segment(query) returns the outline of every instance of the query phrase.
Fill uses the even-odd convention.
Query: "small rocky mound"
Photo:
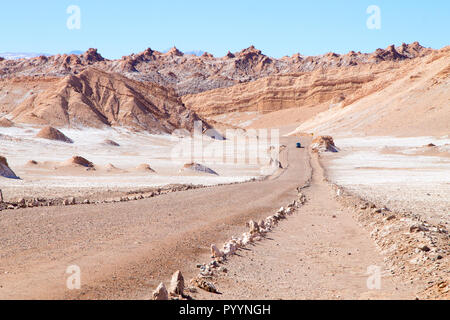
[[[215,175],[219,175],[218,173],[211,169],[201,164],[195,163],[188,163],[190,164],[185,164],[181,170],[182,171],[190,170],[191,171],[202,173],[210,174]]]
[[[105,170],[108,172],[122,172],[125,170],[120,169],[113,165],[113,164],[110,163],[105,166]]]
[[[100,62],[106,60],[98,53],[97,49],[93,48],[91,48],[87,50],[82,56],[86,62],[91,63]]]
[[[73,143],[73,141],[58,130],[50,126],[44,128],[35,136],[39,138],[51,140],[58,141],[66,143]]]
[[[278,159],[271,158],[269,162],[269,166],[275,168],[283,169],[283,167],[281,163]]]
[[[384,49],[378,49],[373,53],[371,58],[379,62],[380,61],[392,61],[403,60],[407,58],[407,57],[399,53],[396,49],[394,45],[390,45],[388,48]]]
[[[146,164],[143,164],[139,165],[136,169],[136,171],[142,172],[146,172],[155,173],[157,172],[151,168],[150,165]]]
[[[107,139],[107,140],[104,141],[104,144],[111,146],[118,147],[121,145],[116,142],[112,140]]]
[[[320,136],[313,140],[311,147],[312,151],[315,152],[337,152],[339,151],[337,147],[335,145],[332,137],[330,136]]]
[[[29,160],[31,161],[28,161],[26,165],[27,167],[31,167],[35,166],[39,164],[38,162],[34,160]]]
[[[6,158],[2,156],[0,156],[0,176],[5,178],[12,179],[20,179],[11,169],[9,166]]]
[[[13,127],[14,125],[14,123],[8,119],[4,118],[0,118],[0,127],[4,127],[8,128],[9,127]]]
[[[179,50],[175,47],[171,48],[166,54],[167,55],[176,56],[180,56],[178,57],[184,56],[184,53]]]
[[[94,164],[86,159],[82,157],[78,156],[74,156],[66,162],[66,164],[73,165],[77,165],[82,166],[88,168],[93,168],[94,166]]]

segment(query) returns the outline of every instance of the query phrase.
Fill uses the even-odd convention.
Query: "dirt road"
[[[315,158],[311,162],[313,174],[310,186],[302,190],[308,199],[305,205],[300,208],[298,212],[279,225],[265,240],[258,242],[248,250],[240,251],[239,255],[227,261],[225,267],[229,269],[228,273],[222,273],[218,280],[218,285],[223,294],[203,297],[217,299],[246,299],[250,297],[257,300],[298,299],[414,299],[416,290],[410,284],[392,276],[385,264],[383,258],[375,246],[368,233],[357,224],[348,208],[341,207],[335,199],[336,195],[328,184],[324,182],[322,168]]]

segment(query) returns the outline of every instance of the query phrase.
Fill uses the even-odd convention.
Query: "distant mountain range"
[[[0,51],[0,57],[2,57],[5,59],[9,60],[26,59],[33,58],[41,56],[52,56],[52,54],[45,53],[23,52],[7,52],[1,53]],[[184,52],[184,54],[191,55],[200,56],[204,54],[206,52],[199,50],[191,50],[193,51]],[[80,55],[84,53],[84,51],[78,50],[75,50],[65,53],[70,55],[72,54],[79,55]],[[162,52],[168,52],[170,49],[167,50]]]
[[[195,51],[184,52],[185,54],[190,55],[202,56],[205,52],[206,51],[197,50],[193,50]]]
[[[84,53],[84,51],[78,50],[74,50],[67,53],[67,54],[71,55],[70,54],[80,55]]]
[[[198,50],[191,50],[193,51],[189,51],[183,52],[183,54],[188,55],[202,56],[205,52],[206,51]],[[174,48],[176,47],[174,47],[172,48],[161,51],[163,53],[167,53]]]
[[[41,56],[51,56],[50,54],[42,53],[20,53],[10,52],[6,52],[4,53],[0,53],[0,57],[2,57],[8,60],[14,60],[21,59],[25,58],[25,59],[38,57]]]
[[[52,54],[46,53],[25,52],[3,52],[5,53],[0,53],[0,57],[2,57],[5,59],[9,60],[26,59],[33,58],[41,56],[52,56]],[[72,54],[79,55],[83,53],[84,52],[79,50],[75,50],[67,53],[68,54]]]

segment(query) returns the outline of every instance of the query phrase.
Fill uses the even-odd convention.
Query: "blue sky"
[[[100,53],[107,58],[119,58],[124,55],[140,52],[149,47],[158,50],[164,50],[176,45],[181,51],[204,50],[221,57],[229,51],[236,52],[253,44],[269,56],[280,57],[298,52],[308,55],[322,54],[331,51],[344,54],[350,50],[370,52],[380,47],[384,48],[391,44],[418,41],[427,47],[440,48],[450,44],[450,0],[415,1],[393,0],[318,0],[314,1],[292,0],[265,1],[261,0],[220,1],[214,0],[173,0],[169,1],[137,0],[118,1],[96,0],[47,0],[31,1],[10,1],[2,3],[0,14],[0,52],[31,52],[60,53],[75,50],[85,50],[90,47],[98,48]],[[365,24],[369,16],[366,12],[368,5],[378,5],[381,10],[381,30],[369,30]],[[81,10],[81,30],[70,30],[65,26],[69,15],[66,11],[69,5],[78,5]]]

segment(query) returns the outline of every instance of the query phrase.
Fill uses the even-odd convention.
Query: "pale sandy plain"
[[[328,175],[334,182],[360,194],[364,198],[379,203],[383,203],[390,208],[412,212],[418,212],[427,220],[437,223],[450,224],[450,158],[450,139],[446,138],[424,137],[402,138],[388,137],[369,137],[365,138],[337,138],[336,143],[341,147],[340,155],[326,155],[323,159],[328,171]],[[431,142],[436,147],[427,147]]]
[[[0,185],[6,200],[14,201],[22,197],[86,197],[95,192],[108,191],[118,193],[130,192],[145,188],[175,184],[213,185],[246,181],[261,177],[264,172],[260,170],[269,161],[267,154],[261,153],[260,164],[229,164],[219,161],[219,157],[213,154],[209,157],[206,151],[201,160],[197,157],[191,158],[178,152],[192,143],[191,137],[180,138],[174,135],[156,135],[132,132],[122,128],[100,129],[87,128],[77,129],[60,129],[64,134],[74,140],[73,144],[35,138],[41,127],[25,125],[12,128],[0,128],[0,153],[7,158],[10,166],[22,180],[2,179]],[[191,163],[193,159],[213,167],[219,175],[198,174],[180,171],[186,163]],[[80,167],[66,166],[62,164],[74,156],[81,156],[94,163],[96,171]],[[218,141],[213,141],[223,150],[225,155],[230,155],[233,149]],[[156,172],[151,172],[137,168],[145,163]],[[106,145],[105,140],[114,140],[119,146]],[[204,136],[205,151],[212,140]],[[37,161],[36,165],[29,165],[30,160]]]

